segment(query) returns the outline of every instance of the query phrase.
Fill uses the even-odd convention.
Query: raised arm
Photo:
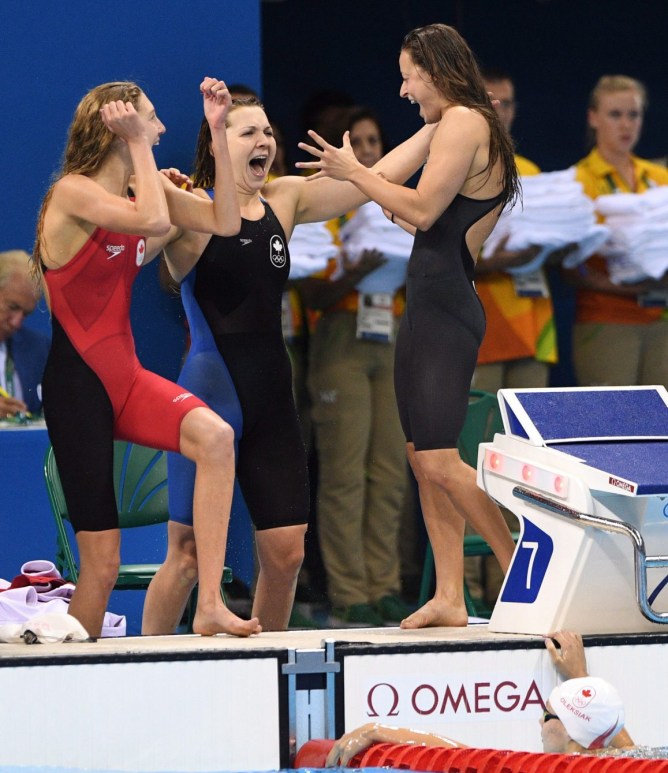
[[[344,735],[335,743],[327,757],[326,766],[331,767],[338,765],[345,766],[353,757],[366,749],[372,744],[385,742],[398,744],[407,743],[425,746],[455,748],[469,748],[463,744],[443,736],[409,729],[386,726],[374,723],[368,723]]]
[[[565,679],[570,679],[588,676],[588,671],[583,640],[580,634],[569,631],[558,631],[545,636],[545,645],[550,655],[552,661],[560,675]],[[634,742],[627,729],[623,728],[614,738],[611,745],[616,748],[627,748],[633,746]]]
[[[295,224],[328,220],[356,208],[369,201],[369,196],[358,187],[347,181],[316,175],[306,178],[295,176],[280,178],[267,185],[269,191],[273,185],[293,186],[296,200],[296,216]],[[373,176],[382,175],[389,180],[399,183],[405,182],[425,163],[436,125],[424,126],[424,127],[387,154],[375,165],[367,171]],[[296,165],[306,168],[310,162],[303,162]],[[349,152],[354,157],[348,141]]]
[[[202,197],[164,181],[171,222],[182,229],[224,236],[230,236],[240,232],[241,220],[233,174],[227,143],[225,120],[232,102],[229,92],[224,82],[207,76],[199,86],[203,97],[204,112],[211,129],[212,139],[212,151],[215,162],[215,182],[213,202],[208,196]]]
[[[302,162],[299,166],[318,170],[314,178],[326,177],[350,181],[364,194],[403,220],[421,230],[427,230],[446,208],[472,175],[486,167],[489,130],[485,120],[480,114],[463,107],[451,107],[436,126],[429,150],[429,159],[415,189],[407,188],[395,182],[382,166],[382,161],[370,170],[356,160],[346,133],[343,148],[334,148],[313,132],[309,133],[321,148],[300,144],[311,153],[319,160],[310,162]]]
[[[109,191],[93,179],[84,175],[70,174],[63,177],[54,185],[52,200],[55,215],[63,222],[59,226],[67,228],[67,222],[87,222],[111,231],[149,236],[166,234],[170,227],[166,198],[160,181],[153,154],[152,147],[158,136],[159,130],[152,121],[139,115],[130,102],[117,101],[104,105],[100,112],[101,117],[107,128],[127,144],[135,175],[135,195],[133,200]]]

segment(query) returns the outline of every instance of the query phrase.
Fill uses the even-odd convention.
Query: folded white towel
[[[290,261],[290,269],[289,278],[293,280],[302,278],[324,270],[328,264],[328,260],[336,256],[338,252],[338,248],[334,241],[331,233],[324,223],[318,222],[297,225],[294,229],[289,243]]]

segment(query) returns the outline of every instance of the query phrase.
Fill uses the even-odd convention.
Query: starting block
[[[506,432],[479,446],[477,482],[493,499],[516,514],[520,522],[520,538],[488,627],[493,632],[540,634],[566,629],[586,634],[635,633],[663,630],[668,622],[668,392],[663,386],[553,389],[499,390],[498,396]]]

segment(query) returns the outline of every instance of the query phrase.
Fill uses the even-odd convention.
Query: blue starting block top
[[[636,493],[640,495],[668,493],[668,394],[663,386],[645,387],[617,387],[517,390],[500,390],[499,398],[506,433],[528,440],[533,445],[550,447],[581,459],[586,465],[637,484]]]

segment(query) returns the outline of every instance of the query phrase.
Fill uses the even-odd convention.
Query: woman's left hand
[[[225,82],[209,77],[205,77],[200,85],[200,90],[203,96],[205,116],[212,129],[224,128],[226,117],[232,104],[232,98]]]
[[[178,188],[183,189],[191,193],[193,189],[193,182],[190,177],[176,168],[165,168],[159,170],[161,174],[169,180]]]
[[[364,168],[357,160],[352,148],[348,130],[343,134],[343,144],[342,148],[337,148],[327,142],[314,131],[309,129],[308,133],[311,138],[321,146],[320,149],[302,142],[298,143],[299,147],[317,158],[317,161],[297,162],[296,167],[304,169],[317,169],[316,173],[308,177],[307,180],[313,180],[322,177],[329,177],[333,179],[345,181],[350,179],[353,173],[359,168]]]

